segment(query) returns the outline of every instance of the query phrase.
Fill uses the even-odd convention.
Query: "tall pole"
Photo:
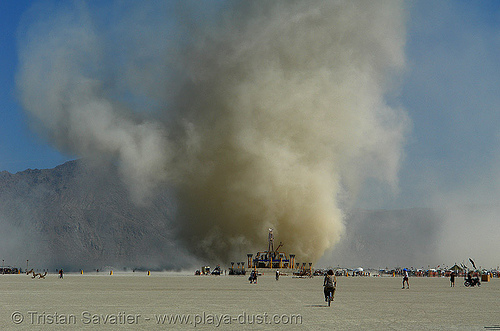
[[[274,239],[273,230],[272,228],[269,228],[268,245],[268,253],[271,254],[274,250],[273,243]]]
[[[248,261],[247,262],[248,268],[252,268],[252,258],[253,254],[247,254]]]

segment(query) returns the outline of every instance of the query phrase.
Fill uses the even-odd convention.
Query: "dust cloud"
[[[268,228],[274,228],[276,240],[284,242],[284,249],[304,261],[315,261],[338,241],[344,230],[342,206],[353,200],[368,177],[395,187],[408,125],[406,111],[387,105],[386,94],[397,88],[397,77],[404,70],[405,12],[403,4],[397,1],[268,1],[180,2],[119,2],[106,5],[81,2],[56,6],[37,5],[27,14],[19,32],[19,68],[17,78],[18,93],[33,129],[63,152],[75,156],[113,159],[129,185],[131,196],[137,203],[145,203],[162,187],[174,187],[179,208],[176,220],[178,235],[192,252],[199,257],[227,260],[266,246]]]

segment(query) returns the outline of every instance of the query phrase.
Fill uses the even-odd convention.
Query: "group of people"
[[[332,302],[333,301],[337,283],[336,275],[334,273],[332,268],[325,273],[324,280],[323,284],[324,288],[325,301],[328,301],[328,297],[330,296]],[[403,277],[402,288],[404,289],[406,284],[406,288],[409,289],[409,277],[408,270],[404,268],[403,273]],[[250,283],[257,283],[257,271],[253,270],[250,275],[249,279]],[[453,271],[450,276],[451,287],[455,287],[455,279],[456,275]],[[471,275],[469,274],[467,279],[471,284],[474,283],[475,279],[471,279]],[[280,274],[279,269],[276,272],[276,280],[279,280]]]
[[[472,286],[479,285],[480,287],[480,282],[479,277],[472,278],[470,271],[465,279],[465,285],[468,286]],[[405,286],[405,282],[408,290],[409,288],[408,275],[408,271],[404,268],[403,277],[403,285],[402,287],[404,290]],[[455,287],[455,280],[456,276],[455,272],[451,272],[450,277],[450,287]]]
[[[476,286],[476,285],[480,286],[480,282],[479,277],[472,278],[470,271],[464,281],[465,286]],[[403,284],[402,288],[404,289],[406,284],[408,290],[409,288],[408,276],[408,272],[405,268],[403,274]],[[450,287],[455,287],[455,280],[456,276],[455,272],[451,272],[450,277]]]
[[[324,288],[325,301],[328,301],[328,297],[330,296],[332,302],[333,300],[336,288],[337,280],[335,275],[334,274],[333,270],[329,269],[325,275],[323,284]],[[251,274],[250,272],[249,280],[252,285],[252,283],[256,284],[257,282],[258,274],[257,270],[252,270]],[[279,270],[277,270],[276,273],[276,280],[279,280],[280,274]]]
[[[327,301],[331,292],[331,299],[333,302],[333,299],[336,287],[337,280],[334,274],[333,270],[329,270],[325,275],[323,284],[324,288],[325,301]],[[471,273],[468,273],[466,279],[465,277],[465,282],[470,286],[480,285],[479,277],[473,278],[471,277]],[[409,277],[408,270],[404,268],[403,273],[402,289],[406,288],[409,289]],[[450,286],[453,287],[455,286],[455,281],[456,275],[453,271],[450,275]]]

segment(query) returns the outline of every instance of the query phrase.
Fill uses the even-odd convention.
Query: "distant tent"
[[[463,271],[463,268],[460,266],[456,264],[448,270],[453,271]]]

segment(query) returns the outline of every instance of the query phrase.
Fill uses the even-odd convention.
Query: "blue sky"
[[[54,167],[70,159],[72,156],[62,155],[49,145],[29,129],[25,115],[20,107],[16,97],[15,84],[15,76],[17,61],[16,31],[23,13],[32,6],[32,1],[21,1],[10,0],[0,2],[0,43],[2,50],[0,54],[0,78],[2,89],[0,89],[0,102],[1,106],[0,117],[0,170],[5,170],[13,173],[27,169],[41,169]]]
[[[500,3],[493,1],[426,1],[416,2],[410,13],[408,24],[407,55],[408,59],[408,72],[403,82],[400,100],[412,120],[413,127],[406,150],[407,156],[400,175],[402,188],[406,190],[417,189],[419,184],[424,184],[415,199],[425,199],[426,192],[434,191],[432,185],[447,193],[472,192],[478,190],[477,195],[467,196],[471,201],[478,197],[484,202],[487,198],[498,200],[496,196],[490,197],[497,189],[499,145],[500,103],[500,23]]]
[[[411,131],[408,136],[405,148],[405,157],[401,166],[398,192],[388,193],[380,191],[377,186],[370,186],[360,200],[363,206],[376,208],[387,207],[394,208],[427,205],[432,203],[435,191],[458,195],[467,191],[466,199],[491,202],[498,201],[495,193],[499,191],[500,135],[500,1],[413,1],[408,4],[406,60],[408,68],[401,78],[401,88],[389,98],[391,104],[405,109],[411,121]],[[31,6],[31,1],[0,1],[0,42],[2,50],[0,54],[0,77],[2,85],[0,92],[0,169],[14,173],[29,168],[52,168],[76,156],[62,155],[29,129],[25,116],[15,96],[15,75],[17,63],[16,40],[16,31],[23,13]]]

